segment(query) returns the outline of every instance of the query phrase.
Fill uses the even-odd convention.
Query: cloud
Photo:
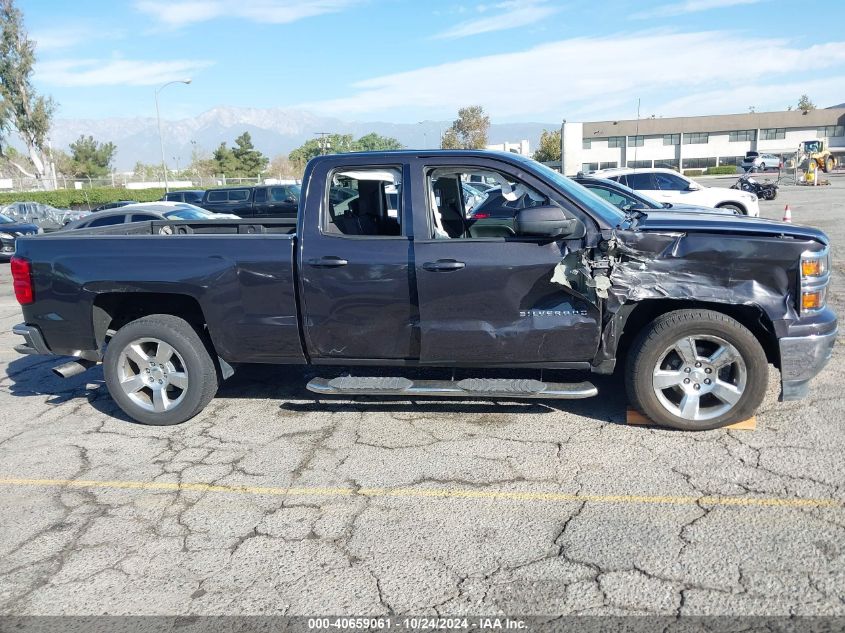
[[[92,24],[86,23],[78,23],[74,24],[66,24],[62,26],[38,29],[29,34],[29,38],[35,42],[37,53],[63,50],[94,39],[98,41],[122,39],[125,35],[124,30],[111,28],[107,29],[99,28]]]
[[[646,104],[704,91],[722,91],[726,94],[747,84],[747,77],[765,78],[759,83],[775,85],[793,79],[788,74],[806,72],[808,58],[813,60],[814,71],[845,66],[845,41],[799,47],[784,40],[752,37],[725,31],[686,33],[651,31],[598,38],[577,38],[548,43],[519,52],[478,57],[372,78],[352,84],[349,96],[304,104],[300,107],[338,115],[409,112],[416,116],[450,116],[460,107],[471,103],[480,104],[496,118],[584,115],[605,111],[605,104],[623,101],[635,102],[639,95]],[[472,91],[467,93],[467,78],[490,77],[485,82],[472,81]],[[744,111],[750,103],[743,101],[730,107],[728,111]],[[778,96],[778,108],[794,100],[793,94],[785,101]],[[738,59],[744,60],[742,73],[736,73]],[[693,102],[684,107],[703,113]],[[756,101],[758,109],[768,104]],[[676,112],[659,112],[670,116]]]
[[[298,0],[175,0],[171,1],[157,0],[137,0],[134,5],[138,10],[151,15],[164,25],[176,28],[195,23],[199,23],[223,17],[244,19],[257,22],[279,24],[289,23],[322,14],[338,12],[358,3],[362,0],[309,0],[305,2]]]
[[[658,17],[669,17],[704,11],[741,5],[749,5],[767,1],[769,0],[687,0],[660,6],[644,11],[633,14],[631,17],[635,19],[646,19]]]
[[[137,86],[158,85],[166,82],[185,78],[211,65],[211,61],[193,60],[151,61],[145,60],[130,60],[65,59],[40,63],[36,68],[36,80],[51,85],[70,87],[112,86],[120,85]]]
[[[487,15],[464,21],[435,36],[436,39],[455,39],[485,33],[522,27],[538,22],[560,10],[560,7],[553,7],[548,5],[547,0],[508,0],[492,5],[477,5],[476,11],[483,14],[494,10],[496,15]]]

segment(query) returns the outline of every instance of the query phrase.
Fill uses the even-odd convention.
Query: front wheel
[[[640,333],[631,349],[626,369],[626,386],[631,403],[649,418],[658,424],[685,430],[709,430],[740,421],[753,415],[765,396],[768,383],[768,364],[766,355],[759,342],[749,330],[729,316],[711,310],[678,310],[658,317]]]
[[[827,173],[829,173],[833,171],[835,167],[835,162],[832,158],[828,158],[827,162],[826,160],[824,171]]]
[[[105,382],[113,399],[125,413],[138,422],[150,425],[173,425],[186,421],[201,411],[215,395],[218,387],[218,377],[215,364],[205,344],[195,329],[183,319],[170,315],[159,314],[140,318],[121,327],[109,341],[103,363]]]
[[[746,215],[746,211],[742,207],[737,204],[730,203],[726,203],[718,206],[717,208],[731,210],[735,212],[740,215]]]

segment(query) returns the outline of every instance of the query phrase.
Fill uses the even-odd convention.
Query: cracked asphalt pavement
[[[17,356],[10,328],[20,320],[6,263],[1,265],[0,279],[0,615],[101,614],[536,614],[845,615],[845,400],[842,344],[803,402],[776,403],[776,371],[755,430],[716,430],[697,434],[625,425],[625,400],[620,377],[597,378],[601,397],[580,401],[317,399],[303,388],[310,370],[279,367],[243,367],[199,417],[177,427],[145,427],[126,420],[108,396],[99,368],[65,381],[52,375],[57,359]],[[824,228],[833,239],[834,276],[828,299],[844,314],[845,177],[834,177],[830,188],[783,187],[777,201],[762,204],[764,216],[780,218],[784,203],[790,203],[794,221]]]

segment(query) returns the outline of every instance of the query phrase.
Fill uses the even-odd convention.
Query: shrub
[[[704,170],[698,169],[693,169],[689,170],[684,170],[683,173],[686,176],[691,177],[695,177],[700,176],[704,174]]]
[[[122,200],[135,200],[139,202],[150,202],[159,200],[164,194],[163,188],[133,190],[122,188],[104,188],[77,189],[63,189],[51,191],[36,191],[17,193],[0,193],[0,206],[19,201],[30,201],[39,202],[59,208],[91,208],[107,203]]]
[[[705,172],[706,175],[732,175],[737,173],[737,167],[734,165],[722,165],[714,167],[709,167]]]

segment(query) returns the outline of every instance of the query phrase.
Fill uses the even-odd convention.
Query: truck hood
[[[639,219],[635,229],[649,232],[670,231],[689,233],[727,233],[777,237],[784,236],[817,241],[825,245],[829,244],[829,239],[823,231],[810,227],[777,221],[743,216],[688,212],[680,213],[668,211],[648,211],[646,216]]]

